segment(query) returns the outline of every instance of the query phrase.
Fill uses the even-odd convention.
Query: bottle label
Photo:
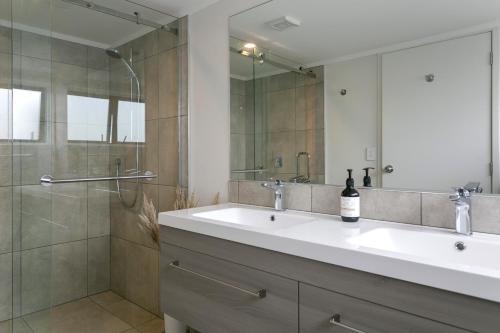
[[[359,217],[360,215],[360,198],[358,197],[341,197],[341,216],[348,217]]]

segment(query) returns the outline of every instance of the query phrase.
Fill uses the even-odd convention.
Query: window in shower
[[[37,90],[17,89],[10,90],[10,89],[0,88],[0,140],[9,140],[7,139],[21,140],[36,141],[40,140],[40,133],[41,123],[40,121],[42,109],[42,91]],[[13,100],[12,107],[13,115],[11,120],[9,116],[9,99],[10,91],[12,91]],[[12,122],[12,128],[8,125]]]
[[[118,103],[117,128],[117,140],[120,142],[138,142],[145,143],[145,103],[141,103],[119,100]]]
[[[103,142],[107,140],[108,128],[109,99],[72,95],[67,95],[67,137],[68,141],[86,141]]]

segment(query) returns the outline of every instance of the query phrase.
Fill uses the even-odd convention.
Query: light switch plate
[[[377,152],[376,147],[369,147],[367,148],[366,149],[366,161],[376,161],[377,156]]]

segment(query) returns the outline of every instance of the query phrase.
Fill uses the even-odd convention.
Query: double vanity
[[[168,315],[204,333],[217,332],[370,332],[498,332],[500,328],[500,261],[496,259],[500,249],[500,236],[485,234],[462,235],[450,230],[363,219],[356,223],[343,223],[337,216],[291,211],[279,212],[273,209],[235,204],[225,204],[160,214],[161,234],[161,291],[162,309]]]

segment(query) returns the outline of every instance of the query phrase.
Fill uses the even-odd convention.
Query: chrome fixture
[[[389,173],[389,174],[394,172],[394,167],[392,165],[388,165],[386,166],[385,166],[383,170],[385,173]]]
[[[231,52],[239,54],[243,56],[250,57],[257,60],[260,64],[267,63],[278,68],[293,72],[315,79],[317,75],[313,71],[301,66],[296,67],[274,60],[264,53],[260,52],[257,55],[253,50],[243,49],[238,49],[233,47],[229,47]]]
[[[284,200],[285,192],[284,194],[285,184],[280,180],[275,180],[275,182],[273,183],[269,183],[265,182],[260,185],[263,187],[274,191],[274,206],[275,210],[279,211],[283,211],[287,209],[285,208],[284,207]]]
[[[106,14],[123,19],[139,24],[147,26],[156,29],[163,29],[171,32],[177,34],[178,32],[176,28],[172,28],[167,25],[163,25],[146,19],[141,18],[139,12],[134,12],[133,14],[129,14],[118,11],[114,9],[97,4],[91,1],[79,0],[61,0],[67,3],[82,7],[91,10]]]
[[[137,75],[132,66],[132,55],[130,58],[130,63],[126,61],[118,50],[110,48],[105,50],[106,54],[111,58],[120,60],[125,65],[129,72],[131,76],[130,100],[133,101],[133,92],[132,81],[134,81],[137,89],[137,94],[136,105],[139,105],[140,102],[141,92],[140,82]],[[121,190],[119,180],[125,178],[120,178],[120,171],[121,161],[119,158],[115,160],[116,170],[116,177],[115,177],[118,196],[120,201],[125,207],[130,208],[134,207],[137,201],[138,194],[139,190],[139,178],[135,178],[135,191],[134,198],[131,203],[127,203],[123,198],[121,194]],[[139,166],[139,143],[136,139],[136,152],[135,171],[138,173],[140,169]],[[125,136],[122,143],[125,143],[127,136]],[[133,119],[131,119],[131,123],[134,123]]]
[[[331,317],[330,322],[331,325],[340,327],[348,331],[358,333],[366,333],[365,331],[359,330],[348,325],[341,323],[341,318],[340,314],[335,314]]]
[[[210,281],[241,292],[248,295],[253,296],[257,298],[265,298],[267,293],[266,289],[262,289],[255,291],[248,290],[220,280],[194,271],[180,266],[179,260],[175,260],[169,264],[169,267],[185,272]]]
[[[455,243],[455,247],[458,251],[462,251],[466,249],[466,245],[463,242],[459,241]]]
[[[259,168],[255,169],[250,169],[234,170],[230,171],[233,173],[257,173],[261,174],[268,171],[267,169],[262,168]]]
[[[82,178],[64,179],[54,179],[54,177],[50,175],[43,175],[40,179],[41,185],[49,186],[53,184],[75,183],[82,182],[93,182],[102,181],[119,180],[142,179],[151,180],[158,176],[149,171],[145,171],[143,175],[127,176],[119,176],[113,177],[115,176],[101,177]]]
[[[463,235],[472,235],[471,218],[471,193],[466,188],[462,187],[458,187],[454,189],[455,193],[449,196],[449,198],[455,205],[455,214],[456,232]]]
[[[300,152],[296,154],[296,176],[290,179],[290,182],[299,183],[310,183],[310,163],[311,155],[307,152]],[[305,175],[300,172],[300,161],[302,156],[306,156],[306,171]]]

